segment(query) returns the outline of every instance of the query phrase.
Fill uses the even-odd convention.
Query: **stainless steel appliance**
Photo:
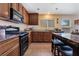
[[[10,8],[10,19],[17,22],[18,23],[23,23],[23,19],[25,19],[23,17],[19,12],[12,8]]]

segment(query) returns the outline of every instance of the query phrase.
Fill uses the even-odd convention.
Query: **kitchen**
[[[66,55],[64,52],[60,51],[61,50],[61,46],[59,46],[60,44],[55,45],[54,39],[58,39],[64,43],[64,45],[69,46],[64,49],[68,51],[72,51],[73,50],[74,52],[76,48],[77,51],[71,54],[73,57],[73,55],[77,55],[78,57],[79,53],[78,54],[79,45],[78,47],[79,42],[77,42],[78,41],[79,38],[78,39],[79,32],[78,34],[79,27],[78,29],[79,23],[79,17],[77,13],[78,13],[78,9],[75,7],[79,5],[79,4],[70,3],[72,4],[66,3],[67,4],[61,3],[55,3],[57,4],[49,3],[38,3],[40,4],[34,3],[0,3],[0,55],[3,56],[27,56],[29,55],[30,56],[32,55],[37,56],[35,55],[39,56],[43,55],[48,56],[46,55],[51,56],[62,55]],[[54,34],[56,33],[64,33],[66,37],[66,35],[68,33],[72,34],[71,36],[67,35],[68,36],[70,36],[66,38],[62,36],[64,34],[57,35],[59,34]],[[73,38],[71,38],[71,37],[73,34],[74,36]],[[68,40],[64,42],[64,39]],[[74,39],[70,41],[69,41],[69,39],[72,39]],[[40,54],[40,52],[43,48],[43,50]],[[38,49],[39,49],[39,51],[35,51]],[[75,10],[75,11],[73,10],[74,8]],[[76,37],[76,39],[75,39],[75,35]],[[75,49],[72,49],[74,48],[75,46]],[[67,55],[67,56],[71,56],[69,55]],[[39,52],[38,54],[36,53]],[[51,9],[52,7],[52,11]],[[77,40],[77,41],[74,41],[76,40]],[[46,52],[45,50],[46,48]],[[31,49],[31,53],[30,51]],[[50,8],[47,8],[48,7]],[[34,49],[36,50],[33,50]]]

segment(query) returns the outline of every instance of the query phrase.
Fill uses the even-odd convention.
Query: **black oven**
[[[20,56],[24,55],[24,54],[28,47],[28,33],[24,32],[20,32],[19,36],[20,35],[19,37],[20,39],[19,43],[20,41]]]

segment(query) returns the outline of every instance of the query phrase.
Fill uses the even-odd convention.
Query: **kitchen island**
[[[53,39],[56,38],[60,40],[65,44],[71,46],[73,49],[73,55],[75,56],[79,56],[79,35],[68,33],[52,33],[52,37]],[[53,45],[52,48],[53,50]]]

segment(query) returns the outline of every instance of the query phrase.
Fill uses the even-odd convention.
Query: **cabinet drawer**
[[[0,45],[0,55],[4,53],[14,46],[18,43],[19,43],[19,37],[15,37],[17,38],[14,38],[8,41],[4,42],[1,44]]]

